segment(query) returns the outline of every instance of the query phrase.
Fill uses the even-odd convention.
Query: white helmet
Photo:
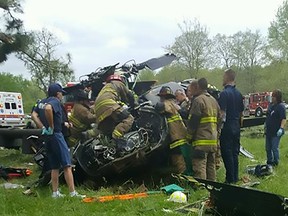
[[[183,192],[179,191],[176,191],[172,193],[169,198],[168,201],[171,201],[181,203],[186,203],[187,201],[187,197]]]

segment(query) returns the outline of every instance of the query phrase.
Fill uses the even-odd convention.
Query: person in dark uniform
[[[223,81],[224,90],[220,93],[219,100],[218,100],[223,123],[221,131],[220,140],[220,145],[221,153],[226,171],[226,176],[225,183],[236,183],[239,179],[238,172],[238,157],[240,150],[240,124],[244,107],[243,102],[243,98],[240,92],[236,88],[235,84],[235,80],[236,74],[234,70],[229,69],[224,72]]]
[[[277,89],[272,92],[272,103],[268,106],[267,116],[265,124],[265,129],[266,139],[265,146],[267,158],[267,163],[268,165],[277,166],[279,163],[279,146],[280,140],[282,136],[284,133],[284,129],[286,122],[286,110],[284,105],[282,102],[282,93],[281,91]]]
[[[59,185],[59,171],[62,166],[63,168],[65,179],[69,189],[71,197],[76,197],[83,198],[86,196],[78,194],[75,190],[74,182],[71,165],[72,165],[69,149],[67,144],[62,133],[64,120],[63,115],[63,109],[61,104],[61,100],[65,91],[63,90],[61,85],[57,83],[54,83],[49,86],[48,91],[48,97],[40,101],[33,111],[32,114],[32,118],[35,122],[38,128],[42,128],[42,135],[46,135],[46,147],[49,164],[51,171],[52,193],[52,197],[55,198],[63,197],[64,195],[60,193],[58,189]]]

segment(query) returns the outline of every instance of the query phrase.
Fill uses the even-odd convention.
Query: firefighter
[[[169,86],[163,86],[160,90],[158,96],[160,96],[160,102],[156,103],[155,109],[160,113],[164,114],[167,119],[170,137],[170,142],[171,140],[170,146],[171,162],[173,167],[177,173],[183,173],[188,175],[192,175],[192,167],[190,153],[191,150],[189,145],[186,142],[186,128],[182,119],[178,111],[179,111],[180,107],[176,103],[174,94]]]
[[[218,131],[221,126],[220,109],[218,104],[216,100],[207,92],[207,88],[208,84],[206,78],[202,78],[198,80],[198,90],[195,95],[190,112],[188,120],[187,131],[188,134],[187,137],[190,143],[192,143],[192,164],[193,168],[194,176],[203,179],[207,179],[215,181],[216,179],[215,154],[217,150]]]
[[[98,134],[97,133],[96,129],[92,129],[91,124],[95,123],[96,122],[96,118],[95,114],[92,113],[90,107],[90,101],[88,97],[88,93],[83,90],[78,90],[75,95],[76,101],[73,107],[71,114],[68,118],[69,118],[69,122],[74,126],[70,128],[70,136],[68,139],[69,146],[72,147],[74,146],[80,141],[84,138],[87,139],[94,137]]]
[[[107,77],[105,86],[102,88],[97,97],[94,104],[94,111],[96,115],[96,122],[100,131],[105,135],[111,136],[117,142],[121,142],[121,139],[124,134],[129,131],[132,126],[134,119],[134,117],[129,113],[127,103],[129,104],[130,108],[134,108],[136,103],[132,92],[126,87],[124,77],[118,74],[114,74]]]

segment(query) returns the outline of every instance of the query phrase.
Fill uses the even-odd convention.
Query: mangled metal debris
[[[249,188],[239,187],[241,186],[232,185],[200,179],[195,179],[204,184],[206,188],[210,193],[210,199],[213,205],[213,207],[219,215],[244,216],[270,216],[272,215],[283,216],[288,214],[288,199],[280,195],[275,194]]]

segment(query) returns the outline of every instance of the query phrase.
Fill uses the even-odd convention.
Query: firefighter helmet
[[[123,82],[123,79],[121,75],[115,74],[113,74],[109,76],[106,78],[106,81],[107,83],[113,80],[117,80]]]
[[[219,98],[220,90],[218,90],[216,86],[209,84],[208,83],[207,90],[210,95],[212,95],[217,101]]]
[[[172,193],[169,198],[168,201],[171,201],[181,203],[186,203],[187,201],[187,197],[183,192],[179,191],[176,191]]]
[[[89,100],[88,92],[87,92],[83,90],[79,90],[76,94],[76,98],[78,101],[85,100]]]
[[[175,98],[175,94],[174,96],[172,89],[168,86],[162,86],[162,87],[157,95],[161,97],[171,98]]]

